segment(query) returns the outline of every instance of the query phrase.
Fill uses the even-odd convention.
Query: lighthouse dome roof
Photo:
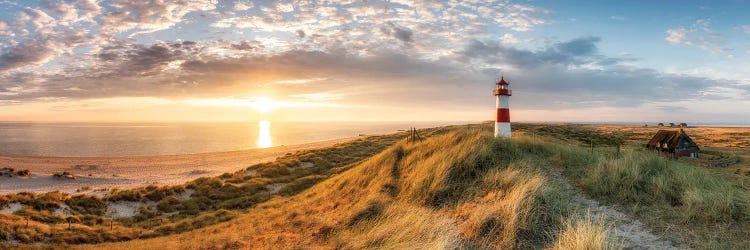
[[[509,83],[504,80],[504,76],[501,76],[501,77],[500,81],[495,84],[499,85],[509,85]]]

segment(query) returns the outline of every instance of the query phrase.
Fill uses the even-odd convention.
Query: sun
[[[272,111],[277,108],[278,104],[272,98],[263,96],[264,97],[259,97],[255,99],[256,100],[252,103],[252,107],[256,110],[260,112],[267,113]]]

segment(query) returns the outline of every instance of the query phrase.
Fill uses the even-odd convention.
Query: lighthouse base
[[[496,122],[495,126],[494,137],[505,137],[510,138],[511,136],[511,126],[509,122]]]

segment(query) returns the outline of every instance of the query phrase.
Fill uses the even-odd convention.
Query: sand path
[[[577,192],[573,198],[574,203],[579,205],[578,210],[580,216],[587,217],[593,221],[603,219],[607,225],[611,227],[609,233],[618,245],[626,249],[665,249],[669,250],[684,249],[688,249],[683,246],[676,246],[673,242],[663,239],[652,233],[652,231],[638,220],[609,206],[600,204],[595,200],[587,198],[581,193]],[[550,169],[550,175],[564,185],[566,189],[576,190],[570,183],[568,179],[564,177],[555,169]]]
[[[31,177],[0,177],[0,193],[8,193],[24,191],[44,192],[58,190],[73,193],[83,187],[89,187],[88,192],[104,188],[129,188],[150,185],[167,185],[180,184],[200,177],[217,175],[228,172],[233,172],[259,162],[270,161],[287,153],[316,148],[321,148],[352,140],[357,137],[339,139],[295,145],[280,146],[262,149],[253,149],[237,151],[174,155],[111,157],[58,157],[12,156],[0,155],[0,167],[11,167],[17,169],[27,169],[31,171]],[[66,172],[72,173],[77,179],[56,178],[51,174]]]

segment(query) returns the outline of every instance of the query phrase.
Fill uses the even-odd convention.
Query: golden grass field
[[[698,144],[702,151],[700,159],[681,158],[680,160],[707,167],[707,169],[732,175],[744,185],[750,188],[750,127],[688,127],[683,130]],[[585,147],[589,145],[589,140],[593,137],[595,147],[612,147],[611,138],[621,137],[625,147],[638,148],[643,147],[658,130],[677,130],[677,128],[651,126],[645,127],[641,125],[572,124],[556,124],[519,124],[518,128],[531,133],[535,132],[540,135],[567,139]],[[736,157],[738,161],[724,167],[710,167],[712,163]],[[596,131],[599,135],[589,132]]]
[[[30,248],[157,249],[432,249],[661,249],[670,247],[704,249],[739,249],[750,245],[750,192],[744,182],[747,161],[739,142],[727,143],[726,139],[742,135],[744,129],[692,128],[686,130],[705,151],[699,159],[667,159],[642,148],[648,137],[659,129],[629,126],[554,124],[515,124],[513,139],[492,139],[490,123],[478,125],[453,126],[419,130],[425,141],[408,143],[404,133],[367,137],[329,147],[291,153],[269,162],[213,177],[204,177],[182,185],[116,190],[102,198],[86,196],[69,196],[63,193],[31,194],[22,193],[0,196],[0,210],[5,205],[23,206],[21,210],[0,215],[0,247]],[[106,215],[109,207],[125,202],[143,205],[133,216],[112,219]],[[712,163],[730,158],[736,154],[740,162],[724,167],[710,167]],[[68,206],[73,212],[62,214],[58,211]],[[623,143],[620,152],[614,146]]]
[[[733,175],[746,183],[750,182],[750,128],[746,127],[689,127],[684,129],[687,134],[699,145],[704,153],[700,160],[694,160],[698,165],[705,165],[709,161],[716,156],[716,152],[737,156],[740,162],[724,167],[717,167],[712,169],[726,172]],[[591,127],[596,130],[606,134],[617,133],[621,133],[625,135],[627,139],[627,144],[636,147],[643,145],[660,129],[675,130],[679,128],[660,127],[652,126],[647,127],[639,126],[611,125],[586,125]],[[690,161],[688,158],[683,160]]]

